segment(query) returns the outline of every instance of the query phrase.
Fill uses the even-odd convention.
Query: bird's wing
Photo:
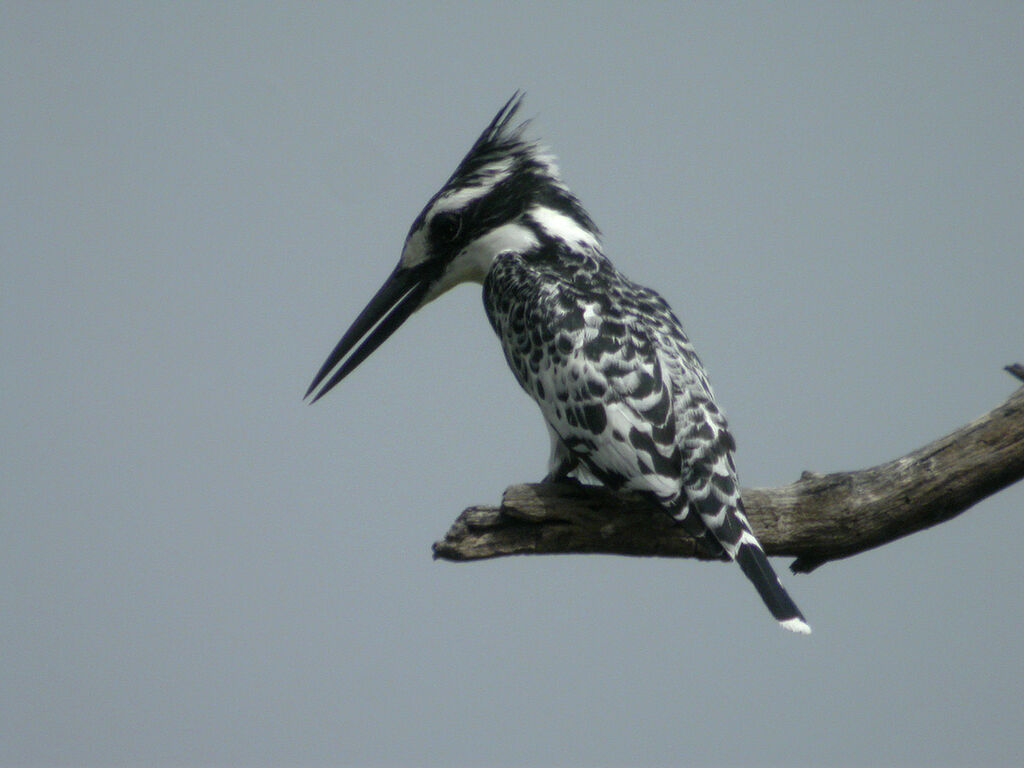
[[[537,385],[534,394],[547,421],[571,453],[580,459],[597,477],[613,488],[654,493],[667,506],[679,500],[683,470],[674,415],[672,384],[655,343],[644,328],[586,307],[582,312],[582,322],[565,314],[546,318],[552,331],[553,347],[562,357],[541,362],[536,375]]]

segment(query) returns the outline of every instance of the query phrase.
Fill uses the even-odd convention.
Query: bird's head
[[[568,238],[584,244],[597,245],[598,230],[580,204],[560,180],[553,157],[523,137],[525,123],[513,127],[512,121],[522,101],[517,92],[498,112],[442,188],[431,199],[410,227],[398,265],[331,352],[305,394],[315,402],[344,378],[389,337],[416,310],[461,282],[482,282],[498,254],[512,251],[521,253],[539,248],[545,238]]]

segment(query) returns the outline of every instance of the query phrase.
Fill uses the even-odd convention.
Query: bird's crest
[[[488,169],[519,156],[535,155],[538,149],[536,145],[524,139],[524,132],[530,121],[525,120],[514,126],[512,122],[523,101],[524,93],[517,90],[498,112],[472,146],[444,186],[448,188],[458,186],[475,185],[482,181]]]
[[[480,207],[488,210],[477,221],[488,226],[511,221],[529,207],[541,205],[569,217],[581,228],[596,238],[600,232],[575,197],[561,180],[555,157],[545,148],[524,136],[529,120],[514,123],[523,100],[523,93],[517,90],[497,113],[477,139],[449,178],[414,221],[410,229],[410,235],[424,228],[431,217],[442,211],[463,211],[479,205],[487,197],[491,202]]]

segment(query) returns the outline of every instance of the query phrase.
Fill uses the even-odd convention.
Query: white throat
[[[431,301],[458,284],[465,282],[483,283],[496,257],[501,253],[514,252],[524,252],[539,246],[539,241],[531,228],[520,223],[512,222],[492,230],[468,244],[452,261],[440,278],[425,297],[424,303]]]

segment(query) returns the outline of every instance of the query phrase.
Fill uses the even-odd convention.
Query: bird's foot
[[[575,487],[582,487],[584,484],[578,478],[563,474],[558,475],[550,474],[541,479],[541,483],[546,484],[556,484],[569,485]]]

